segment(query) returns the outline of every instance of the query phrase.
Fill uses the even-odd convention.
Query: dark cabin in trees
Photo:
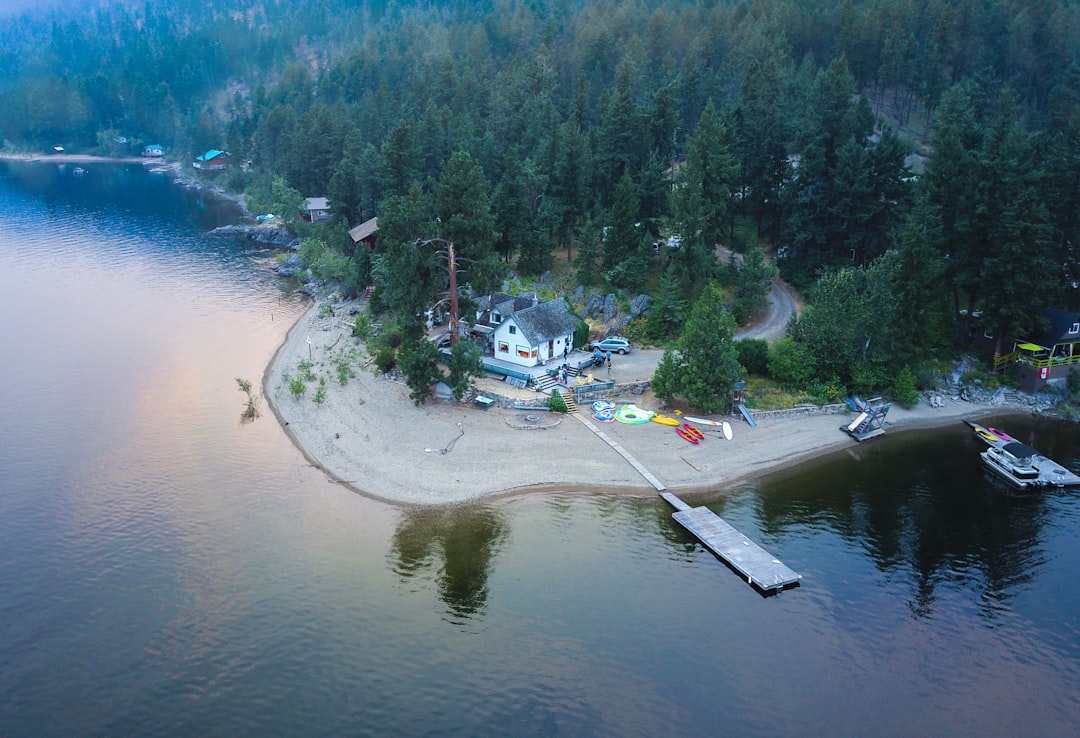
[[[1043,333],[1016,340],[1010,353],[995,359],[995,368],[1004,368],[1012,364],[1013,372],[1025,392],[1036,392],[1044,388],[1049,381],[1066,377],[1080,365],[1080,314],[1056,309],[1047,309],[1042,313],[1048,324],[1047,330]]]
[[[378,226],[377,217],[368,220],[355,227],[351,228],[348,232],[351,239],[355,245],[362,243],[366,244],[369,250],[374,249],[377,238]]]
[[[310,197],[306,198],[302,210],[302,217],[313,224],[331,219],[331,211],[328,198],[324,197]]]

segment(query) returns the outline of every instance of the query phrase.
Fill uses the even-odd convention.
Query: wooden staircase
[[[534,377],[533,381],[538,391],[550,395],[557,389],[568,407],[568,413],[574,413],[578,412],[578,408],[573,398],[573,387],[569,388],[565,387],[558,382],[555,376],[550,374],[546,374]],[[578,376],[579,370],[575,368],[568,368],[568,375],[572,380]]]

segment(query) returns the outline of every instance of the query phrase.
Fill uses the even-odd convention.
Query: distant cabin
[[[156,144],[152,144],[144,147],[142,151],[142,156],[151,158],[164,156],[164,151],[163,146]]]
[[[198,169],[209,170],[220,170],[230,167],[230,155],[226,152],[215,150],[209,150],[195,159],[193,166]]]
[[[331,212],[328,197],[310,197],[306,198],[302,210],[302,215],[303,219],[315,223],[331,219]]]
[[[348,232],[354,244],[365,243],[370,250],[374,248],[378,230],[377,217],[368,220],[352,228]]]

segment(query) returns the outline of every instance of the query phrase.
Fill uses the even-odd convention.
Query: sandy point
[[[590,491],[644,495],[656,493],[648,481],[612,447],[574,417],[496,407],[486,410],[471,405],[433,401],[415,407],[405,383],[375,373],[363,343],[353,337],[347,320],[324,313],[314,305],[293,325],[263,376],[263,394],[287,434],[312,464],[356,492],[401,505],[449,505],[495,495],[537,490]],[[711,434],[699,445],[688,444],[669,427],[650,422],[642,425],[604,424],[601,430],[642,464],[670,490],[687,492],[713,490],[852,446],[855,442],[838,429],[845,415],[825,414],[761,421],[756,428],[731,418],[735,436],[730,442]],[[894,405],[887,419],[886,430],[929,427],[1018,410],[970,403],[956,399],[937,409],[922,401],[910,411]],[[297,398],[289,389],[290,380],[301,376],[304,362],[311,366],[305,392]],[[502,393],[536,401],[543,396],[497,384]],[[649,407],[651,397],[628,394],[610,399]],[[356,375],[340,383],[339,366],[352,365]],[[322,403],[313,401],[323,378]],[[628,382],[649,377],[617,377]]]

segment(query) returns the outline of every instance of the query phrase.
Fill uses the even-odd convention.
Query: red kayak
[[[699,441],[705,438],[703,432],[687,423],[684,423],[682,427],[691,437],[695,438]]]
[[[679,427],[675,429],[678,435],[689,442],[696,445],[699,443],[699,439],[692,434],[683,427]]]

